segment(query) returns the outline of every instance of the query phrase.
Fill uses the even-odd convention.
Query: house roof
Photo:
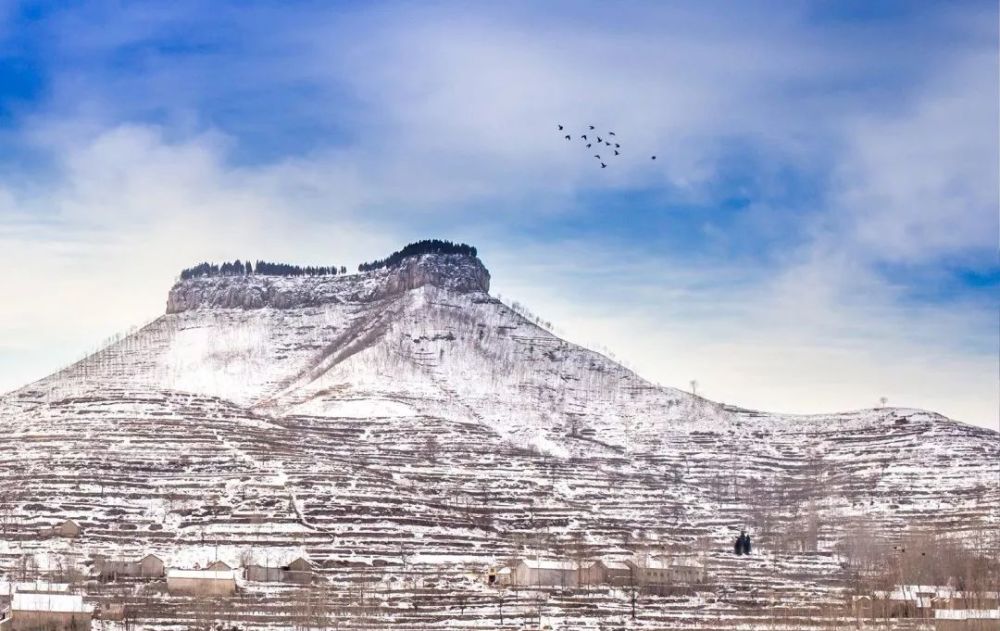
[[[68,593],[70,585],[66,583],[53,583],[42,580],[38,580],[30,582],[19,582],[14,585],[14,592],[25,592]]]
[[[631,567],[624,561],[611,561],[601,559],[587,566],[589,570],[598,564],[602,564],[607,568],[617,570],[630,571]]]
[[[120,564],[141,563],[149,559],[154,559],[162,563],[164,562],[161,558],[154,554],[148,554],[135,561],[131,558],[107,558],[101,559],[108,564]]]
[[[311,570],[313,566],[309,561],[302,557],[298,557],[289,562],[279,565],[267,565],[263,563],[255,562],[247,564],[245,567],[261,568],[268,569],[276,569],[287,570],[290,566],[299,562],[306,565]]]
[[[82,596],[75,594],[29,593],[15,593],[12,600],[11,611],[47,612],[70,613],[89,613],[92,609],[83,603]]]
[[[567,571],[576,571],[577,567],[575,563],[568,561],[537,559],[522,559],[521,562],[531,569],[541,569]]]
[[[196,570],[171,568],[167,570],[167,578],[185,578],[211,580],[235,580],[235,574],[233,570]]]
[[[878,592],[875,594],[881,597],[886,597],[890,600],[903,601],[911,601],[916,603],[922,607],[930,607],[929,600],[931,597],[938,598],[949,598],[955,595],[955,590],[947,586],[923,585],[898,585],[890,592]]]
[[[935,610],[935,618],[940,619],[962,620],[977,619],[986,619],[991,620],[996,619],[1000,619],[1000,609],[979,610],[973,609],[959,609],[955,610],[941,609]]]
[[[645,565],[637,564],[637,567],[644,567],[645,569],[664,570],[672,568],[678,568],[701,569],[704,567],[704,563],[699,559],[691,557],[668,557],[664,558],[650,558],[645,560]]]
[[[243,565],[257,565],[263,567],[281,567],[286,566],[300,559],[308,563],[311,563],[305,551],[300,548],[267,548],[267,549],[255,551],[250,558],[244,560]]]

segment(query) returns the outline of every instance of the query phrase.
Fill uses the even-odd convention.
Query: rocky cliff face
[[[310,276],[292,277],[256,275],[248,276],[201,277],[179,281],[173,286],[168,295],[166,313],[177,313],[205,307],[222,308],[258,309],[268,307],[279,309],[290,309],[336,303],[366,302],[394,296],[427,285],[460,293],[480,292],[489,293],[490,273],[478,258],[454,254],[428,254],[406,260],[398,267],[342,276]]]

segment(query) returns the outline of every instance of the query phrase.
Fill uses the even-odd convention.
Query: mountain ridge
[[[656,550],[699,554],[714,577],[711,590],[730,584],[771,590],[808,583],[796,607],[811,607],[809,593],[840,600],[853,579],[846,548],[856,528],[893,543],[923,531],[970,541],[1000,525],[1000,444],[995,433],[924,411],[891,408],[802,417],[731,408],[673,388],[659,387],[597,352],[564,341],[488,294],[489,273],[478,258],[427,253],[394,267],[332,277],[226,277],[185,279],[172,287],[167,313],[142,329],[56,374],[0,398],[0,421],[10,448],[0,465],[0,515],[15,515],[10,537],[0,541],[0,571],[11,571],[25,554],[61,556],[68,548],[37,533],[58,519],[78,520],[88,534],[73,544],[76,554],[138,555],[152,551],[177,564],[215,554],[236,565],[246,553],[285,556],[293,550],[309,557],[327,584],[346,593],[376,567],[386,582],[403,573],[442,576],[436,604],[416,628],[445,619],[456,589],[492,598],[462,576],[523,556],[619,559]],[[733,569],[730,537],[741,527],[753,531],[757,558]],[[594,614],[585,608],[561,614],[585,626]]]

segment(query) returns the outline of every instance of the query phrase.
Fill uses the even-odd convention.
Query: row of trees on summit
[[[239,260],[219,264],[204,262],[193,267],[182,270],[180,279],[188,279],[198,277],[259,275],[290,276],[311,276],[345,274],[348,269],[344,266],[302,266],[280,263],[275,263],[258,260],[255,265],[249,261],[243,262]]]
[[[312,276],[346,274],[348,269],[344,266],[301,266],[282,263],[275,263],[259,260],[254,264],[249,261],[244,262],[237,260],[220,264],[205,262],[183,270],[180,276],[183,280],[200,277],[261,275],[286,276]],[[363,263],[358,266],[358,272],[364,272],[384,268],[397,267],[404,259],[425,254],[457,254],[475,257],[478,249],[467,244],[435,239],[413,242],[383,259]]]
[[[395,252],[383,259],[363,263],[358,266],[358,272],[364,272],[384,268],[390,268],[398,266],[404,259],[425,254],[457,254],[475,257],[478,253],[476,248],[467,244],[435,239],[416,241]]]

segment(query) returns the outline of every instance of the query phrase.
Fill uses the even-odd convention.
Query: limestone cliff
[[[458,254],[426,254],[403,260],[398,266],[355,274],[336,276],[297,276],[293,277],[260,275],[199,277],[179,281],[171,289],[168,296],[166,313],[177,313],[200,308],[258,309],[268,307],[279,309],[291,309],[333,303],[371,301],[393,296],[426,285],[461,293],[480,292],[489,293],[490,273],[477,257]]]

